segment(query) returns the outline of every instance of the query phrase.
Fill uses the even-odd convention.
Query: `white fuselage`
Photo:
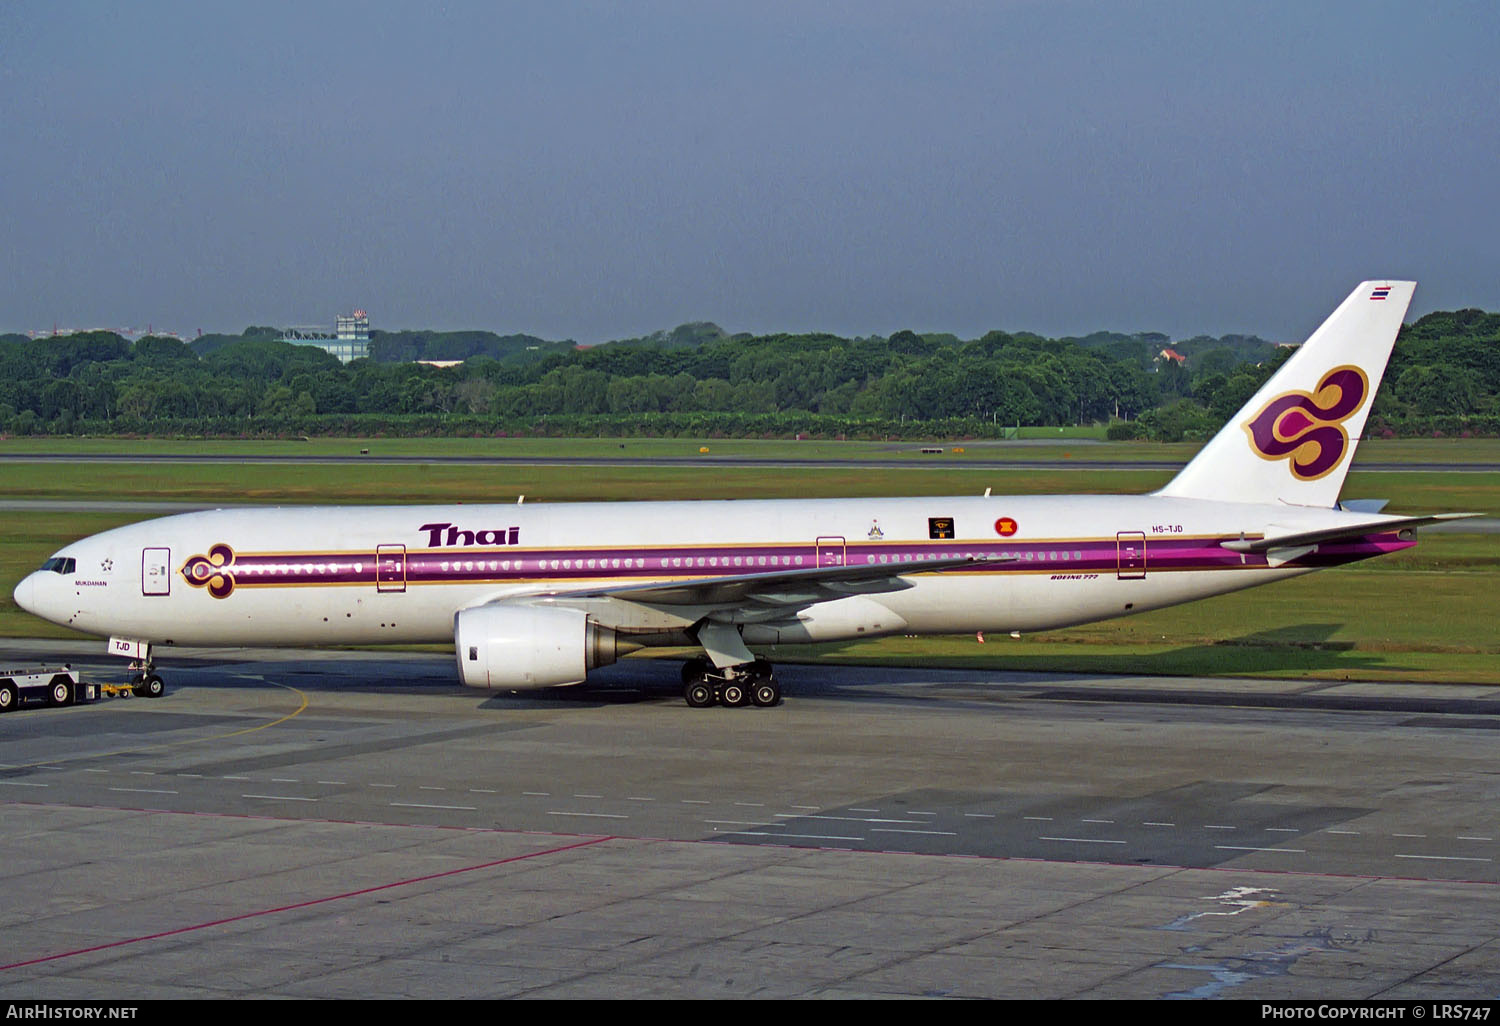
[[[1044,630],[1138,612],[1260,584],[1406,546],[1394,536],[1339,543],[1287,562],[1227,551],[1219,543],[1248,536],[1337,526],[1355,515],[1333,510],[1143,496],[983,497],[227,509],[173,516],[111,530],[65,547],[53,560],[72,572],[37,571],[15,589],[18,603],[41,617],[89,633],[170,645],[309,645],[448,642],[457,611],[518,596],[563,596],[606,586],[681,581],[788,570],[966,556],[1006,560],[969,569],[912,575],[904,589],[813,604],[789,618],[747,611],[736,619],[748,644],[838,640],[879,635]],[[645,633],[674,626],[668,617],[623,625]]]

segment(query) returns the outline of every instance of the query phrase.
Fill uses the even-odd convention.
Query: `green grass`
[[[1500,605],[1500,535],[1424,533],[1417,548],[1370,562],[1149,614],[1023,638],[895,638],[824,648],[782,650],[777,657],[1018,670],[1500,683],[1500,634],[1494,625]],[[998,494],[1142,492],[1162,485],[1173,472],[1088,469],[990,471],[963,469],[960,459],[899,469],[848,467],[775,468],[701,467],[515,467],[427,465],[179,464],[13,464],[4,466],[0,495],[19,498],[112,499],[168,498],[217,504],[256,502],[510,502],[523,491],[530,501],[717,497],[801,497],[898,494],[978,494],[990,486]],[[0,536],[0,636],[79,637],[23,614],[10,600],[14,583],[68,541],[144,517],[125,513],[9,512]],[[1398,512],[1473,511],[1500,516],[1500,472],[1354,472],[1344,491],[1350,497],[1385,497]],[[1463,444],[1487,452],[1492,443],[1419,440],[1379,444],[1399,446],[1388,453],[1362,452],[1367,459],[1465,463],[1481,461],[1447,448]],[[760,455],[781,455],[802,445],[839,446],[848,443],[706,442]],[[525,444],[555,453],[574,445],[607,454],[613,440],[532,440]],[[453,452],[455,443],[476,446],[495,443],[446,439],[402,441],[410,454]],[[83,442],[41,440],[71,452],[120,450],[143,443],[110,440],[85,451]],[[175,443],[199,447],[249,445],[301,452],[314,443],[223,443]],[[650,446],[681,449],[683,442],[657,440]]]
[[[121,498],[186,500],[216,504],[329,502],[336,503],[511,502],[524,492],[528,502],[657,499],[978,494],[991,487],[995,494],[1105,494],[1146,492],[1166,484],[1174,470],[1067,469],[991,470],[929,465],[900,469],[856,466],[763,468],[724,466],[651,467],[593,466],[582,472],[576,467],[421,464],[380,465],[275,463],[111,464],[5,464],[3,496],[14,498]],[[1392,512],[1464,511],[1500,515],[1500,472],[1354,472],[1344,488],[1347,496],[1389,498]]]
[[[1326,571],[1304,578],[1129,618],[1016,639],[991,635],[982,646],[974,637],[934,639],[889,638],[820,651],[783,649],[780,658],[1053,672],[1105,673],[1500,684],[1500,641],[1494,632],[1494,607],[1474,600],[1500,586],[1500,570],[1462,573],[1351,569]]]
[[[1080,462],[1146,460],[1175,464],[1185,463],[1200,447],[1199,443],[1103,442],[1100,428],[1058,428],[1022,428],[1023,444],[990,440],[947,439],[934,442],[730,439],[500,438],[313,438],[306,440],[150,439],[98,438],[0,437],[0,454],[95,454],[277,456],[356,456],[365,448],[372,457],[451,457],[474,456],[609,458],[680,458],[734,456],[785,459],[895,459],[946,466],[974,459],[1030,461],[1076,460]],[[1372,439],[1360,443],[1359,462],[1466,463],[1500,463],[1500,439],[1442,439]],[[941,456],[923,455],[922,447],[943,447]]]

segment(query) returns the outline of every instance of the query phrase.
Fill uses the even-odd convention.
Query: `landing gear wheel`
[[[781,694],[779,686],[773,679],[763,679],[756,682],[751,689],[751,700],[756,707],[771,707],[777,705],[781,702]]]
[[[50,686],[48,696],[51,705],[60,706],[71,704],[72,698],[72,690],[71,683],[65,678],[54,679]]]
[[[715,693],[705,680],[699,679],[686,684],[684,690],[684,697],[687,704],[693,708],[706,708],[715,704]]]
[[[681,670],[682,682],[685,686],[702,679],[713,668],[711,663],[706,658],[697,657],[686,661]]]
[[[165,689],[162,677],[152,674],[146,677],[138,684],[134,686],[132,690],[135,695],[141,697],[158,698],[163,696]]]
[[[745,685],[736,680],[727,682],[722,688],[721,697],[723,704],[728,707],[742,707],[750,704],[751,696]]]
[[[7,683],[0,686],[0,713],[11,711],[19,705],[19,691],[14,685]]]

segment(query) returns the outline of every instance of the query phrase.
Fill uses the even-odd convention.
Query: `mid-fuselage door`
[[[1143,579],[1146,575],[1146,545],[1144,532],[1134,531],[1117,532],[1117,574],[1120,579]]]
[[[170,594],[171,579],[170,574],[170,549],[163,547],[149,547],[142,550],[141,584],[142,594],[148,596],[165,596]]]
[[[376,576],[377,592],[405,592],[407,582],[407,556],[404,544],[385,544],[377,546],[376,561]]]
[[[835,567],[845,565],[846,555],[846,541],[842,536],[821,536],[816,539],[816,566],[821,567]]]

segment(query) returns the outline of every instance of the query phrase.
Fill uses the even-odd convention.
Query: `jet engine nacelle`
[[[619,655],[615,630],[595,624],[585,612],[564,607],[496,604],[460,610],[455,617],[455,646],[459,676],[464,685],[480,688],[516,690],[534,689],[583,682],[589,669],[614,663]]]

